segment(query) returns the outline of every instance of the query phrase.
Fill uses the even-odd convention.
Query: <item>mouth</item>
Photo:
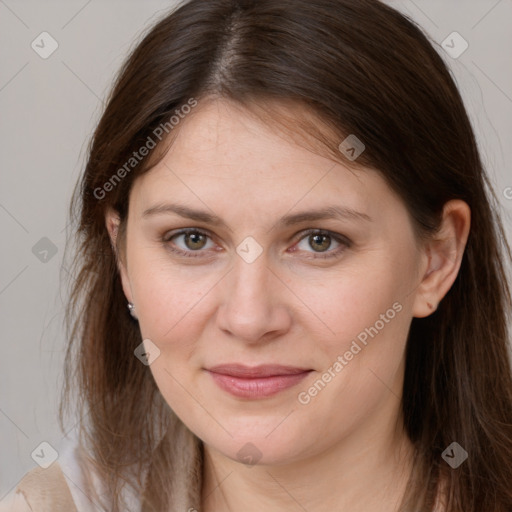
[[[313,370],[297,367],[277,365],[262,365],[254,367],[250,367],[238,364],[226,364],[224,365],[219,365],[206,369],[216,384],[223,390],[237,397],[242,398],[255,399],[268,397],[290,388],[296,385],[301,381]]]

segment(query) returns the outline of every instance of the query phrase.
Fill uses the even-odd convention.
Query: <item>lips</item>
[[[278,365],[262,365],[254,367],[250,367],[238,364],[226,364],[212,367],[207,370],[215,383],[223,390],[238,398],[255,399],[259,399],[269,397],[294,386],[307,376],[313,370],[295,367]]]
[[[262,378],[274,376],[293,375],[300,374],[307,371],[310,371],[310,369],[278,365],[262,365],[254,367],[250,367],[239,364],[225,364],[211,367],[207,370],[214,373],[241,378]]]

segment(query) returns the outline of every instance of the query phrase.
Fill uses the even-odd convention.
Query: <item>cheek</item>
[[[315,315],[308,313],[309,325],[316,323],[326,336],[328,352],[348,349],[350,342],[363,332],[360,338],[364,341],[365,330],[377,324],[378,331],[388,330],[397,314],[397,309],[403,309],[406,296],[404,284],[405,276],[403,271],[398,272],[389,265],[375,263],[364,265],[333,273],[326,277],[323,284],[300,289],[295,283],[295,291],[300,298],[305,297],[304,302]]]
[[[317,351],[322,351],[323,367],[318,376],[331,391],[318,393],[322,398],[317,399],[313,388],[311,400],[324,405],[338,395],[345,406],[354,411],[359,411],[362,401],[367,400],[368,404],[377,402],[388,386],[399,394],[399,387],[395,390],[394,386],[403,360],[410,320],[411,294],[410,287],[414,281],[414,261],[404,262],[405,255],[392,255],[374,252],[348,270],[329,277],[321,287],[310,287],[307,304],[323,322],[314,319],[318,335]],[[308,400],[309,393],[307,389],[304,401]],[[317,388],[324,389],[320,382]]]
[[[146,257],[141,253],[132,257],[132,274],[131,283],[134,294],[142,335],[159,343],[172,343],[173,339],[183,341],[192,338],[191,334],[201,326],[199,320],[202,302],[213,289],[219,277],[214,271],[201,270],[197,267],[187,267],[171,264],[170,259],[164,255],[156,257],[153,252],[149,252]]]

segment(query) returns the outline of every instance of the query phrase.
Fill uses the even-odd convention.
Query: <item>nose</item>
[[[292,322],[291,312],[286,301],[286,294],[290,294],[277,275],[276,271],[270,268],[264,251],[253,263],[248,263],[236,255],[233,269],[226,275],[223,285],[222,302],[217,313],[217,324],[219,328],[237,340],[253,344],[271,340],[284,334],[289,330]]]

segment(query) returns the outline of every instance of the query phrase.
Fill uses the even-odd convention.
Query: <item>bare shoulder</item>
[[[23,494],[19,493],[14,490],[5,497],[1,502],[0,500],[0,512],[33,512],[33,511],[28,504]]]
[[[34,511],[41,512],[76,512],[77,510],[66,480],[59,464],[56,462],[49,467],[45,469],[38,467],[33,469],[26,474],[15,488],[0,504],[0,512],[30,512]]]

